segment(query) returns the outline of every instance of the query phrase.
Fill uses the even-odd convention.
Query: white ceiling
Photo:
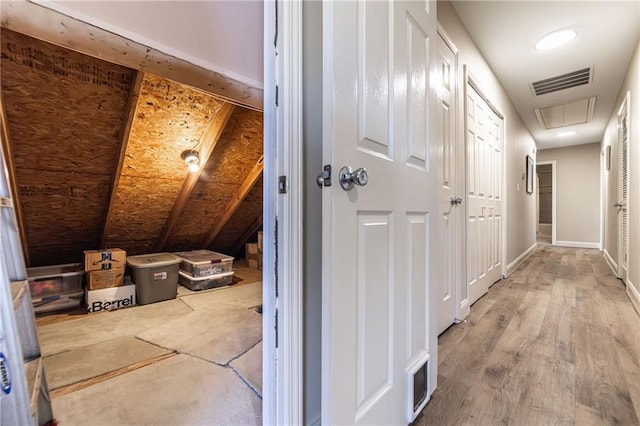
[[[507,92],[534,138],[539,149],[589,143],[600,142],[611,114],[631,57],[640,37],[640,0],[622,1],[452,1],[454,6],[471,36]],[[597,96],[592,122],[544,130],[536,118],[534,109],[576,101],[592,96]],[[593,70],[592,83],[538,96],[532,93],[530,83],[592,66]],[[544,35],[562,28],[573,28],[578,36],[570,43],[554,50],[536,51],[533,46]],[[556,135],[563,130],[575,130],[577,135],[561,139]]]
[[[83,21],[122,35],[143,44],[256,87],[262,88],[263,72],[263,2],[259,0],[244,0],[240,1],[226,0],[145,0],[129,1],[97,0],[31,0],[37,3]]]

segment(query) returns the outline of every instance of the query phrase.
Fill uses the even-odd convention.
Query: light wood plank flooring
[[[638,425],[640,416],[640,317],[629,302],[623,282],[616,279],[598,250],[553,247],[544,244],[510,277],[495,284],[488,293],[474,304],[466,321],[450,328],[439,337],[439,364],[438,387],[424,411],[416,421],[415,425],[606,425],[611,424]]]

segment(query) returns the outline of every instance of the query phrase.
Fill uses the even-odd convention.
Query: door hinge
[[[279,105],[279,87],[277,84],[275,87],[275,106],[278,107]]]
[[[288,189],[288,184],[287,177],[285,176],[279,176],[278,183],[278,192],[281,194],[286,194]]]
[[[332,171],[331,165],[325,165],[323,169],[323,172],[318,175],[316,183],[320,188],[324,187],[328,187],[332,185],[331,176],[331,169]]]

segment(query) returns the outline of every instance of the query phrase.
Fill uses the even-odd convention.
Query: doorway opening
[[[77,52],[4,28],[2,32],[2,108],[6,108],[7,146],[16,164],[11,173],[22,209],[20,224],[24,230],[23,248],[30,267],[59,266],[58,271],[34,284],[31,291],[54,415],[62,423],[136,423],[175,424],[262,423],[262,268],[260,232],[263,218],[263,113],[174,80]],[[183,282],[183,263],[156,264],[148,280],[139,282],[126,266],[128,258],[139,254],[184,253],[204,249],[221,254],[229,268],[214,268],[200,276],[192,270]],[[126,258],[110,257],[110,270],[87,272],[85,249],[113,253],[117,247],[126,252]],[[115,311],[87,313],[87,299],[100,293]],[[189,174],[181,151],[197,149],[200,169]],[[154,296],[141,298],[140,288]]]
[[[551,244],[555,245],[556,237],[556,203],[555,196],[556,186],[555,182],[556,178],[555,165],[555,161],[550,162],[539,162],[536,166],[536,182],[537,186],[536,197],[537,210],[536,215],[537,219],[536,226],[536,235],[538,244]]]

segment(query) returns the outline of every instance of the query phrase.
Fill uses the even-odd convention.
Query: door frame
[[[540,165],[552,165],[552,245],[555,246],[557,237],[557,177],[556,160],[552,160],[548,161],[536,161],[536,167]]]
[[[263,222],[264,226],[263,277],[263,394],[262,407],[264,424],[302,424],[302,329],[301,266],[302,230],[300,214],[302,201],[300,166],[301,140],[301,98],[295,90],[301,87],[301,38],[302,34],[301,1],[265,0],[264,5],[264,104],[264,203]],[[99,51],[96,43],[106,41],[121,46],[126,35],[126,45],[132,49],[143,52],[149,47],[134,34],[123,34],[107,24],[55,3],[41,3],[20,2],[20,7],[12,10],[18,18],[13,24],[31,22],[29,35],[65,46],[52,27],[36,26],[38,20],[60,20],[67,28],[68,34],[84,36],[89,29],[100,32],[100,37],[74,50],[117,63],[114,55],[122,55],[117,51]],[[203,68],[193,64],[181,52],[173,52],[171,59],[173,65],[194,78]],[[288,176],[288,194],[278,194],[278,179],[280,175]],[[274,46],[276,30],[276,12],[278,16],[278,47]],[[276,246],[280,240],[284,251],[277,253]],[[274,297],[278,284],[281,298]],[[276,311],[281,325],[277,329]],[[282,108],[276,108],[277,96]],[[276,91],[276,82],[281,82],[280,89]]]
[[[627,230],[626,234],[627,248],[627,252],[629,251],[630,237],[632,235],[630,231],[632,221],[629,220],[630,214],[630,198],[629,183],[632,182],[631,177],[631,154],[630,121],[631,117],[630,110],[630,91],[627,91],[618,109],[617,114],[618,128],[620,125],[621,118],[626,115],[627,119],[627,191],[626,203],[627,219]],[[628,259],[626,265],[626,275],[623,265],[623,231],[621,223],[621,212],[620,209],[617,213],[618,254],[617,256],[618,260],[617,264],[618,266],[617,275],[624,283],[628,289],[629,271]],[[617,189],[616,194],[617,202],[621,201],[622,183],[622,173],[623,155],[622,142],[619,130],[617,136],[618,166],[618,177],[616,185]]]
[[[455,102],[453,113],[454,117],[454,133],[453,137],[457,148],[456,154],[457,170],[457,192],[465,195],[467,186],[466,177],[466,163],[465,120],[460,117],[466,109],[461,107],[466,91],[460,89],[459,50],[442,25],[438,21],[437,26],[437,33],[451,50],[454,56],[455,83],[453,98]],[[456,309],[454,323],[460,322],[470,314],[470,305],[468,295],[468,290],[463,291],[462,286],[466,284],[467,265],[466,224],[465,218],[466,210],[466,205],[463,211],[459,213],[457,218],[458,244],[456,251],[458,262],[456,266],[457,273],[454,293]]]
[[[303,424],[303,394],[304,390],[303,367],[303,237],[302,211],[303,207],[302,133],[303,123],[302,92],[303,36],[302,1],[267,0],[264,4],[264,118],[265,163],[264,170],[264,225],[263,318],[263,424]],[[283,175],[285,180],[283,184],[278,183]]]
[[[501,261],[502,265],[501,278],[507,277],[507,259],[506,246],[507,238],[506,234],[508,217],[507,216],[508,192],[506,186],[506,151],[507,117],[490,99],[482,89],[478,81],[480,81],[470,69],[469,65],[465,63],[463,72],[464,74],[463,106],[464,114],[463,122],[464,130],[464,153],[465,159],[464,163],[465,179],[465,257],[468,257],[468,251],[467,226],[468,208],[469,204],[467,188],[468,180],[467,172],[468,168],[467,147],[467,141],[466,137],[467,131],[467,101],[468,85],[471,85],[479,95],[503,122],[502,135],[502,147],[501,151],[502,161],[502,175],[500,180],[502,187],[502,198],[501,213],[502,217],[501,236],[501,249],[502,257]],[[465,283],[468,283],[468,276],[465,276]]]

